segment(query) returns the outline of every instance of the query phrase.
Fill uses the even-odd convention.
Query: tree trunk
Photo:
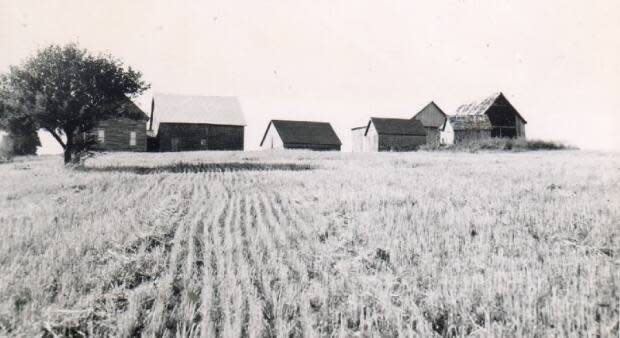
[[[72,158],[73,146],[73,138],[71,133],[67,133],[67,137],[66,144],[64,150],[64,164],[66,165],[71,162]]]
[[[64,151],[64,163],[65,165],[71,162],[72,156],[71,151],[69,147],[67,147]]]

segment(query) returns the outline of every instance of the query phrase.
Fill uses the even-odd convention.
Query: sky
[[[501,90],[527,121],[526,130],[528,138],[562,141],[586,149],[620,150],[620,136],[617,131],[620,122],[620,0],[585,1],[561,0],[538,1],[522,0],[395,1],[337,0],[291,1],[119,1],[16,1],[0,0],[0,73],[48,45],[74,42],[94,53],[110,53],[141,72],[153,88],[136,101],[145,109],[154,92],[197,95],[239,96],[246,119],[246,149],[256,149],[270,118],[332,122],[346,149],[350,149],[350,129],[365,124],[370,116],[410,118],[432,100],[450,115],[459,105],[479,100]],[[60,148],[50,136],[43,135],[41,153],[59,152]]]

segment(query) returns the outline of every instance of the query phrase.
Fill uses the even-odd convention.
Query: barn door
[[[172,138],[171,141],[171,151],[178,151],[179,141],[179,139],[177,138]]]

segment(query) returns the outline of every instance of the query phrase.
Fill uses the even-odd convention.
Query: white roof
[[[162,94],[155,94],[153,98],[153,129],[157,131],[160,123],[183,123],[206,124],[244,126],[246,125],[240,103],[237,97],[215,96],[195,96]]]

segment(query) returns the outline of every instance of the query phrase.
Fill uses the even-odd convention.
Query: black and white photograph
[[[0,0],[0,337],[114,337],[217,338],[244,337],[620,337],[620,131],[620,1],[534,0],[179,0]]]

